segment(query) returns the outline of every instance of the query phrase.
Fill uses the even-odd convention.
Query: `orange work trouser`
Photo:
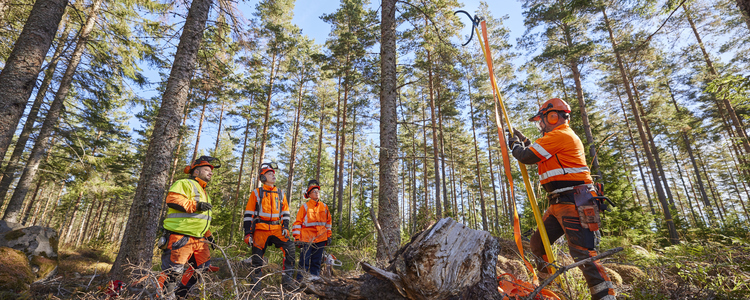
[[[548,208],[543,217],[543,221],[551,245],[564,234],[567,240],[569,251],[574,260],[578,261],[598,255],[595,249],[598,245],[599,240],[598,231],[594,232],[582,227],[576,205],[572,202],[573,196],[569,195],[571,201],[553,204]],[[590,290],[593,299],[609,299],[614,300],[616,294],[613,286],[600,261],[596,260],[592,263],[587,263],[579,266],[584,276]],[[538,229],[532,236],[530,245],[532,251],[536,257],[541,257],[547,263],[548,261]],[[547,272],[546,264],[542,263],[538,266],[541,272]]]
[[[167,250],[164,250],[161,258],[162,264],[161,263],[162,272],[159,277],[159,285],[163,288],[165,281],[174,282],[181,279],[175,291],[175,295],[181,297],[185,297],[190,289],[197,281],[193,271],[195,269],[199,269],[210,268],[210,255],[209,244],[202,242],[206,239],[172,233],[169,238]],[[181,276],[185,271],[184,264],[189,264],[189,269],[185,276]]]

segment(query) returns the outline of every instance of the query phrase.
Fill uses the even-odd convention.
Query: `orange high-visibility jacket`
[[[244,214],[244,228],[245,234],[249,234],[254,230],[258,230],[279,231],[283,228],[288,229],[290,214],[287,200],[285,195],[281,200],[279,196],[279,188],[264,185],[259,188],[252,191],[249,197]],[[256,208],[257,199],[257,195],[260,189],[263,189],[263,198],[260,203],[260,209]],[[252,228],[252,223],[256,218],[258,219],[255,223],[255,228]]]
[[[568,124],[562,124],[535,141],[526,151],[530,150],[540,159],[537,163],[538,167],[538,173],[540,177],[540,182],[548,193],[558,193],[571,190],[576,186],[586,184],[592,185],[593,181],[590,175],[590,170],[587,165],[585,155],[585,149],[580,139],[570,127]]]
[[[310,199],[301,206],[297,214],[296,219],[293,225],[293,229],[292,234],[296,240],[308,243],[316,243],[325,241],[331,237],[332,233],[332,218],[329,210],[326,204],[321,201],[317,201]]]

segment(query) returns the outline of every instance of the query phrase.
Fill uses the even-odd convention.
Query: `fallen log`
[[[496,278],[496,261],[500,248],[498,240],[485,231],[473,230],[449,218],[444,218],[426,230],[414,236],[411,242],[399,249],[387,267],[382,269],[365,262],[360,262],[366,273],[357,278],[331,279],[313,277],[305,281],[307,293],[314,294],[324,299],[501,299]]]

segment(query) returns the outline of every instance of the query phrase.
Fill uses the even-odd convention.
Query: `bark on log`
[[[413,237],[411,242],[400,249],[387,268],[381,269],[364,262],[360,263],[366,273],[357,278],[337,279],[329,279],[314,277],[307,281],[306,292],[317,295],[323,299],[501,299],[496,278],[496,264],[500,246],[499,241],[486,231],[473,230],[449,218],[444,218],[425,231]]]

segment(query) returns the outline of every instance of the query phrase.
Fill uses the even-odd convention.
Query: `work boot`
[[[291,292],[295,292],[299,287],[299,285],[297,281],[293,279],[291,275],[286,274],[282,274],[282,286],[284,290]]]
[[[255,276],[252,276],[251,279],[252,291],[253,293],[257,293],[261,291],[263,288],[263,284],[259,278]]]
[[[162,292],[163,299],[166,300],[173,300],[177,299],[175,292],[177,286],[177,282],[170,282],[164,284],[164,288]]]

